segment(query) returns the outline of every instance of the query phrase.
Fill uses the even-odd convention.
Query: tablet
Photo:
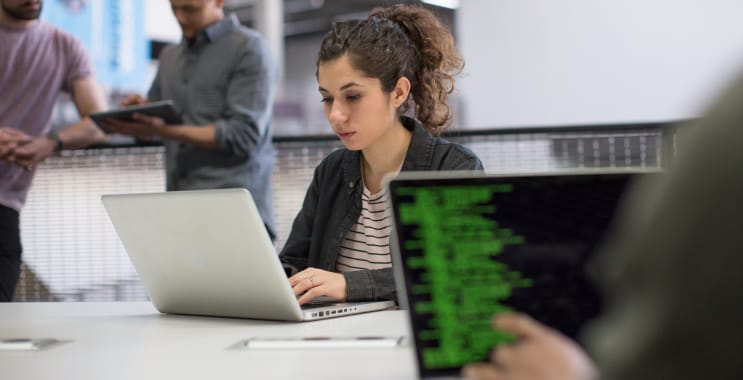
[[[168,124],[181,124],[182,120],[179,114],[176,110],[174,104],[171,100],[165,100],[161,101],[153,102],[132,106],[101,112],[93,113],[88,116],[99,126],[102,126],[103,121],[108,118],[126,121],[133,121],[132,114],[139,113],[151,116],[156,116],[162,118]]]

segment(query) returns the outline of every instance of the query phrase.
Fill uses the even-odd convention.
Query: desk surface
[[[159,314],[149,302],[123,303],[0,303],[0,338],[53,338],[72,341],[34,352],[0,351],[0,366],[3,379],[138,379],[304,379],[415,379],[415,372],[412,349],[407,344],[396,348],[299,349],[265,350],[230,349],[234,344],[252,337],[307,337],[320,336],[343,337],[368,336],[409,336],[404,311],[384,311],[312,322],[279,322],[239,319],[171,315]]]

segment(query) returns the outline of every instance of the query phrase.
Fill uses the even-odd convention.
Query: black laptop
[[[646,172],[617,170],[592,171],[499,176],[448,172],[403,173],[388,182],[388,196],[393,208],[396,242],[392,244],[393,263],[401,306],[408,310],[419,375],[423,379],[457,377],[464,364],[486,360],[495,345],[514,341],[514,337],[492,329],[490,320],[494,314],[509,310],[523,312],[573,338],[577,338],[583,326],[601,311],[602,301],[589,270],[590,258],[611,228],[614,215],[630,182]]]

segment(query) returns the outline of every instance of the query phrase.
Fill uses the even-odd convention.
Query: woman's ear
[[[397,82],[392,92],[392,100],[394,108],[399,108],[408,98],[411,88],[411,84],[407,77],[400,77]]]

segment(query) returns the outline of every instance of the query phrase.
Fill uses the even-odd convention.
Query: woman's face
[[[398,106],[390,93],[383,92],[379,79],[366,77],[362,72],[352,67],[346,55],[337,59],[321,63],[318,68],[319,91],[321,95],[325,114],[333,130],[339,137],[348,150],[363,150],[380,141],[385,134],[397,125],[397,115],[396,110]]]

